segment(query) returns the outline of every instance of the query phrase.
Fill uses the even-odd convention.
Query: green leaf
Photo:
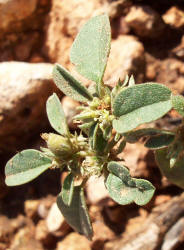
[[[141,84],[125,88],[125,89],[121,91],[116,97],[113,104],[113,113],[118,119],[113,121],[113,128],[119,133],[125,133],[133,129],[142,124],[150,122],[155,120],[161,117],[165,114],[172,108],[171,99],[171,91],[165,86],[160,84],[152,83],[144,83],[146,84]]]
[[[153,185],[149,182],[145,180],[132,178],[130,184],[124,181],[123,181],[118,177],[110,173],[107,178],[106,182],[106,186],[110,196],[114,200],[118,203],[122,205],[126,205],[134,202],[138,205],[144,205],[148,203],[151,199],[155,191],[155,189]]]
[[[146,204],[150,201],[153,196],[155,191],[155,187],[148,181],[143,179],[138,179],[132,178],[133,181],[134,179],[136,186],[136,187],[134,195],[134,201],[136,204],[141,206]]]
[[[180,95],[176,95],[178,96],[172,96],[172,105],[175,110],[181,115],[184,117],[184,97]]]
[[[58,207],[65,218],[68,224],[75,230],[81,234],[85,235],[88,239],[91,239],[93,235],[93,232],[85,201],[83,188],[80,186],[75,186],[74,188],[73,195],[70,206],[65,205],[65,204],[62,198],[62,194],[60,193],[57,198],[57,203]]]
[[[5,181],[8,186],[14,186],[24,184],[34,179],[49,168],[52,164],[52,161],[48,158],[42,153],[36,150],[30,149],[17,153],[13,158],[12,158],[8,161],[5,167],[5,173],[6,177]]]
[[[63,185],[62,184],[61,196],[62,194],[62,199],[65,205],[70,206],[72,200],[74,187],[74,177],[72,173],[70,173],[65,179]]]
[[[96,150],[99,154],[103,154],[104,151],[107,144],[107,141],[104,139],[103,134],[100,128],[99,129],[99,124],[97,123],[92,126],[91,126],[89,134],[90,139],[90,143],[93,150]]]
[[[164,134],[160,134],[162,135],[154,136],[148,139],[146,143],[145,142],[144,146],[151,149],[158,149],[166,147],[174,141],[175,136],[174,135]]]
[[[68,135],[69,131],[65,116],[62,106],[58,97],[55,93],[49,97],[46,104],[46,109],[48,118],[50,123],[52,127],[53,128],[59,133],[63,135]]]
[[[163,134],[166,135],[175,135],[172,132],[158,129],[150,128],[146,128],[144,129],[140,129],[128,132],[123,134],[123,136],[125,136],[127,142],[131,143],[135,143],[136,142],[143,137],[147,137],[159,135]]]
[[[166,148],[162,149],[156,150],[155,155],[156,161],[159,167],[162,174],[167,177],[168,180],[172,183],[182,188],[184,188],[184,157],[180,157],[172,168],[170,166],[170,160],[168,157],[168,150],[169,149]]]
[[[131,190],[136,188],[131,187],[121,180],[121,179],[114,175],[110,173],[108,176],[105,184],[111,198],[119,204],[124,205],[126,205],[134,202],[134,196],[132,191],[134,190]]]
[[[109,162],[107,167],[110,172],[118,177],[122,180],[126,182],[128,182],[131,178],[128,168],[114,161],[111,161],[110,164]]]
[[[122,140],[119,145],[117,149],[116,154],[120,154],[124,149],[126,145],[126,140]]]
[[[109,17],[105,14],[105,15],[96,16],[90,19],[82,28],[76,38],[72,46],[71,51],[70,58],[71,62],[75,64],[78,72],[82,75],[88,79],[100,84],[102,81],[107,62],[107,60],[110,50],[110,42],[111,38],[110,29]]]
[[[134,202],[138,205],[144,205],[148,203],[152,197],[155,191],[155,189],[153,185],[148,181],[141,179],[136,179],[131,177],[129,173],[129,170],[124,166],[123,166],[113,161],[109,163],[107,169],[111,172],[108,176],[106,182],[106,186],[112,199],[122,205],[130,204],[130,203]]]
[[[64,68],[60,65],[56,64],[53,69],[53,78],[56,85],[64,94],[74,99],[75,100],[82,102],[86,102],[92,100],[93,97],[91,95],[85,86],[84,86],[78,81]]]

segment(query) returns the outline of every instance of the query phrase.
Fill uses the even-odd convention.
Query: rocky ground
[[[184,197],[181,190],[162,177],[154,161],[153,153],[144,148],[140,142],[135,145],[129,144],[123,154],[133,176],[145,178],[151,181],[157,188],[156,195],[148,205],[141,207],[135,205],[119,206],[110,199],[103,186],[103,180],[91,179],[87,186],[86,195],[94,230],[94,239],[90,242],[84,237],[72,231],[58,211],[56,204],[56,196],[60,191],[60,185],[62,177],[58,171],[49,171],[41,176],[36,180],[23,186],[9,188],[4,185],[4,166],[7,160],[18,151],[27,148],[38,148],[42,143],[39,136],[41,132],[51,131],[45,112],[45,102],[53,91],[57,92],[63,105],[71,129],[76,128],[70,118],[77,112],[75,108],[78,104],[58,91],[53,83],[51,74],[53,63],[58,62],[76,74],[69,60],[69,50],[72,43],[81,26],[92,16],[105,12],[110,16],[112,31],[112,41],[111,52],[105,76],[105,82],[113,86],[119,78],[123,79],[126,73],[134,75],[138,83],[149,81],[159,82],[167,85],[176,93],[184,94],[184,5],[182,0],[139,1],[127,0],[45,0],[0,0],[0,154],[1,158],[0,179],[0,250],[30,250],[34,249],[59,250],[98,250],[102,249],[107,250],[184,250]],[[171,114],[171,120],[175,114]]]

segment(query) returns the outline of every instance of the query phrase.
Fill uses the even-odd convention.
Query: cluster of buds
[[[78,108],[83,111],[82,112],[74,117],[75,122],[80,124],[79,127],[81,129],[86,133],[86,129],[90,128],[93,124],[98,123],[99,127],[102,131],[105,139],[108,139],[111,137],[111,133],[109,133],[112,129],[112,122],[114,118],[112,114],[111,107],[111,102],[110,93],[109,93],[105,95],[103,99],[97,98],[99,97],[94,97],[92,101],[88,103],[88,106],[82,106]],[[106,136],[108,133],[108,138]],[[82,123],[82,124],[79,123],[83,122]]]
[[[47,142],[47,148],[42,148],[43,152],[52,159],[52,168],[58,168],[62,169],[66,167],[76,176],[84,178],[88,177],[92,175],[97,175],[99,176],[102,172],[103,167],[106,162],[105,157],[96,156],[94,151],[89,147],[88,139],[81,134],[77,136],[77,133],[73,134],[69,134],[68,137],[52,133],[44,133],[40,136]]]

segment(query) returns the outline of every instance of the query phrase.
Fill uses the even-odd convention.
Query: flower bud
[[[49,149],[54,155],[58,157],[62,157],[64,159],[68,158],[68,156],[72,155],[74,152],[72,145],[68,138],[63,137],[63,136],[51,133],[47,134],[45,133],[41,135],[43,139],[47,142],[47,145]]]

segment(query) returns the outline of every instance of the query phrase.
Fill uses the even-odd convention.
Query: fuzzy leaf
[[[174,135],[164,134],[160,134],[162,135],[154,136],[148,139],[146,143],[145,142],[144,146],[151,149],[158,149],[166,147],[174,141],[175,136]]]
[[[144,205],[148,203],[151,199],[154,193],[155,189],[153,185],[149,182],[145,180],[132,178],[131,180],[131,184],[121,180],[120,178],[110,173],[107,178],[106,182],[106,186],[109,193],[112,199],[114,200],[118,203],[122,205],[126,205],[134,202],[138,205]]]
[[[59,133],[63,135],[67,135],[69,132],[69,131],[65,116],[62,106],[58,97],[55,93],[49,97],[46,104],[47,115],[50,123],[52,127],[53,128]]]
[[[173,107],[178,113],[184,117],[184,97],[180,95],[176,95],[178,96],[172,96],[172,103]]]
[[[108,57],[110,50],[110,40],[111,40],[109,19],[107,15],[100,15],[92,18],[83,26],[76,38],[72,46],[71,51],[70,58],[71,62],[75,64],[78,72],[82,75],[88,79],[100,84],[102,80],[106,66]]]
[[[131,178],[128,168],[114,161],[111,161],[110,164],[109,162],[107,167],[110,172],[121,179],[122,180],[126,182],[128,182]]]
[[[110,173],[107,178],[106,183],[106,187],[109,193],[109,194],[113,200],[117,202],[118,204],[125,205],[129,204],[134,202],[133,188],[128,185],[128,184],[124,182],[118,177]]]
[[[61,192],[62,198],[63,201],[65,205],[70,206],[72,200],[74,187],[74,177],[72,173],[70,173],[65,179],[63,183]]]
[[[119,93],[116,97],[113,104],[113,113],[118,119],[113,121],[113,126],[115,130],[119,133],[125,133],[131,130],[144,123],[147,123],[155,120],[161,117],[165,114],[172,108],[171,99],[171,92],[168,88],[163,85],[154,83],[144,83],[146,84],[141,84],[129,87],[126,88]]]
[[[168,131],[161,130],[159,129],[150,128],[146,128],[144,129],[140,129],[128,132],[123,134],[125,137],[127,142],[131,143],[135,143],[136,142],[143,137],[146,137],[159,135],[163,134],[170,135],[175,135],[172,132]]]
[[[80,186],[75,186],[74,188],[73,195],[70,206],[65,205],[62,198],[62,194],[60,193],[57,198],[57,203],[58,207],[65,218],[68,224],[75,230],[79,233],[84,235],[89,239],[91,239],[93,235],[93,232],[85,201],[83,188]]]
[[[64,68],[61,65],[57,64],[56,64],[53,69],[53,78],[56,85],[64,94],[74,99],[75,100],[82,102],[86,102],[92,100],[92,96],[91,95],[85,86],[84,86],[78,81]]]
[[[154,193],[155,189],[153,185],[149,182],[145,180],[132,178],[131,177],[127,168],[113,161],[108,164],[108,170],[111,172],[108,176],[106,182],[106,186],[108,190],[111,197],[117,202],[122,205],[130,204],[130,203],[134,202],[138,205],[144,205],[148,203],[152,197]]]
[[[51,166],[52,162],[51,160],[42,153],[36,150],[30,149],[17,153],[13,158],[12,158],[8,161],[5,167],[5,173],[6,177],[5,181],[8,186],[14,186],[24,184],[30,181],[31,181],[37,177]]]
[[[136,187],[134,195],[134,201],[136,204],[141,206],[146,204],[150,201],[153,196],[155,191],[155,187],[148,181],[143,179],[139,179],[131,178],[135,181]]]
[[[170,182],[182,188],[184,188],[184,157],[180,157],[176,162],[174,166],[171,168],[170,164],[170,160],[168,157],[168,148],[163,148],[165,149],[160,149],[155,152],[156,161],[159,167],[162,174],[167,177]]]

